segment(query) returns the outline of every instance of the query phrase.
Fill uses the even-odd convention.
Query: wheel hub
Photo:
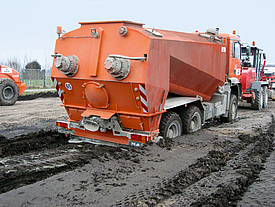
[[[177,123],[173,122],[169,127],[169,129],[167,131],[167,138],[173,138],[177,137],[181,135],[180,133],[181,129],[179,125]]]
[[[6,89],[3,90],[3,97],[7,100],[11,99],[12,97],[13,99],[14,93],[14,92],[12,88],[13,87],[8,86],[4,88]]]
[[[190,123],[190,132],[194,132],[198,130],[199,128],[200,130],[201,123],[200,116],[198,112],[194,113],[194,114]]]

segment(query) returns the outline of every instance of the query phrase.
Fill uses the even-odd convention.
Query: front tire
[[[0,105],[7,106],[13,105],[16,102],[19,95],[19,90],[16,84],[13,80],[7,78],[3,78],[1,79],[0,80]]]
[[[230,99],[230,103],[229,107],[228,116],[226,117],[221,117],[221,121],[224,122],[230,122],[236,119],[237,115],[238,105],[238,100],[236,96],[237,95],[231,94]]]
[[[170,111],[169,111],[162,115],[162,116],[160,124],[160,132],[161,136],[166,139],[167,138],[171,139],[176,137],[181,136],[182,130],[182,124],[181,120],[179,116],[176,112]]]
[[[254,101],[252,101],[251,106],[252,109],[257,110],[261,110],[263,107],[263,89],[262,86],[259,92],[258,91]]]

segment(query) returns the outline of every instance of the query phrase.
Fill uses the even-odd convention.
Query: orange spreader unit
[[[209,101],[211,97],[225,81],[226,55],[222,49],[222,43],[212,42],[194,33],[185,33],[172,31],[148,29],[143,28],[143,24],[127,21],[109,21],[105,22],[82,22],[80,28],[67,33],[59,37],[56,42],[53,66],[51,76],[63,104],[69,116],[68,125],[66,133],[90,139],[129,145],[137,145],[152,139],[158,135],[160,119],[165,110],[163,109],[168,93],[172,93],[182,96],[194,97],[198,95],[205,101]]]

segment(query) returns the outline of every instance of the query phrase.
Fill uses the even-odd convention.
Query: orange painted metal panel
[[[126,128],[131,129],[144,130],[143,128],[143,124],[141,120],[141,117],[132,116],[126,115],[120,115],[121,122],[123,127]]]
[[[147,80],[148,84],[156,81],[153,77],[163,75],[162,82],[157,84],[162,84],[164,91],[169,87],[169,92],[170,92],[184,96],[193,96],[200,95],[207,102],[214,93],[225,81],[226,55],[222,50],[223,45],[220,43],[214,43],[209,41],[204,38],[200,37],[196,34],[191,34],[157,30],[161,33],[163,33],[165,38],[160,39],[154,38],[151,42],[151,48],[148,61],[150,66],[150,70],[154,73],[147,76]],[[153,71],[157,67],[159,71]],[[176,38],[176,41],[173,39],[168,38]]]
[[[102,118],[103,119],[108,119],[112,117],[115,113],[113,112],[106,111],[94,109],[88,109],[84,111],[81,115],[81,117],[88,117],[92,115],[98,116]]]
[[[93,38],[92,44],[93,46],[91,52],[90,61],[89,76],[96,76],[97,74],[98,67],[99,61],[99,57],[101,50],[101,45],[103,37],[103,33],[104,31],[100,26],[97,31],[99,35],[98,38]]]
[[[88,138],[101,140],[103,141],[116,143],[121,144],[128,145],[128,138],[123,136],[114,136],[112,133],[112,131],[108,131],[103,133],[98,131],[96,132],[92,132],[85,130],[71,128],[75,131],[75,135],[77,136],[84,137]]]
[[[67,107],[65,108],[71,120],[81,120],[82,116],[81,118],[81,114],[85,111],[83,109],[75,108],[71,108]]]

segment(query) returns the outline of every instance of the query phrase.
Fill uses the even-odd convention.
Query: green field
[[[23,80],[21,81],[27,85],[27,88],[42,88],[47,87],[45,88],[54,87],[54,85],[51,79],[45,79],[45,81],[41,79],[39,80]]]

